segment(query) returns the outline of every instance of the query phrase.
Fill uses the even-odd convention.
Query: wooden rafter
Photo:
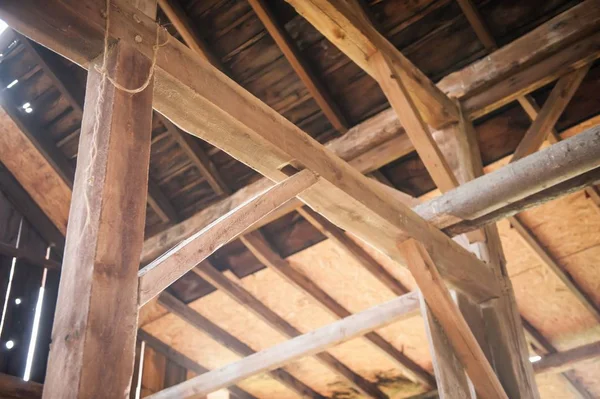
[[[182,367],[199,375],[211,371],[171,347],[157,338],[143,330],[139,329],[138,332],[138,340],[144,341],[149,346],[159,353]],[[257,399],[247,392],[235,385],[233,385],[226,388],[236,397],[242,399]]]
[[[194,378],[176,386],[153,395],[150,399],[161,399],[200,396],[204,395],[258,373],[279,367],[299,358],[321,352],[325,349],[353,338],[360,336],[394,322],[413,315],[419,306],[416,294],[412,293],[397,298],[308,333],[248,356],[239,361]]]
[[[585,345],[568,350],[544,356],[540,361],[534,363],[534,369],[538,374],[547,373],[560,373],[572,369],[579,363],[600,357],[600,342],[596,342]]]
[[[320,306],[332,313],[335,317],[342,318],[351,316],[351,312],[346,309],[303,273],[293,267],[276,253],[260,232],[256,231],[241,237],[243,243],[263,265],[274,271],[311,298]],[[365,338],[373,344],[399,365],[405,375],[414,381],[418,382],[427,387],[432,387],[435,383],[430,374],[375,332],[365,334]]]
[[[237,208],[178,245],[162,256],[139,271],[139,306],[143,305],[157,295],[190,270],[201,261],[209,256],[219,248],[235,238],[256,222],[292,198],[315,184],[319,180],[312,172],[305,170],[280,183]]]
[[[167,130],[170,136],[175,140],[197,168],[202,176],[204,177],[214,191],[220,196],[226,196],[231,194],[231,189],[228,187],[223,178],[210,158],[195,139],[188,134],[182,132],[170,121],[161,115],[157,114],[159,118]]]
[[[194,29],[191,24],[183,9],[178,5],[176,0],[157,0],[160,7],[169,19],[186,44],[199,55],[216,67],[222,71],[225,71],[224,67],[219,59],[209,50],[207,46]]]
[[[253,349],[197,312],[167,292],[163,292],[159,297],[159,303],[172,313],[178,316],[197,329],[201,331],[230,350],[237,354],[246,358],[256,353]],[[308,386],[296,378],[283,368],[274,367],[267,371],[269,375],[302,397],[306,397],[320,399],[326,398]],[[229,381],[221,387],[227,387],[237,381]],[[210,375],[210,372],[203,374],[204,375]]]
[[[555,125],[558,119],[568,104],[586,75],[590,67],[588,64],[559,79],[540,111],[515,151],[511,161],[517,160],[538,150]]]
[[[265,305],[241,286],[232,281],[212,266],[209,262],[205,260],[193,269],[193,272],[221,291],[259,317],[276,330],[289,338],[301,336],[301,332],[280,316]],[[321,352],[315,354],[316,359],[331,370],[344,378],[353,386],[365,395],[375,398],[387,398],[387,395],[382,392],[375,384],[367,380],[352,370],[328,352]]]
[[[339,108],[331,97],[326,89],[304,60],[292,39],[286,30],[277,20],[264,0],[248,0],[250,5],[290,64],[324,114],[338,132],[345,133],[348,129],[348,124]]]

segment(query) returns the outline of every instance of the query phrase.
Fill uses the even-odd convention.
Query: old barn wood
[[[519,2],[431,0],[402,1],[280,0],[27,0],[0,3],[0,264],[0,396],[60,398],[114,397],[349,398],[600,398],[598,351],[600,310],[595,264],[600,254],[598,184],[600,180],[600,64],[600,2],[562,0]]]

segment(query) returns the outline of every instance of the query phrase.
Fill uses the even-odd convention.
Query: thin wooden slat
[[[204,395],[214,391],[258,373],[274,369],[299,358],[320,352],[329,347],[341,343],[402,319],[418,310],[418,299],[416,293],[410,293],[331,324],[277,345],[236,362],[192,379],[150,397],[152,399],[183,398]]]
[[[290,64],[324,114],[338,132],[345,133],[348,129],[348,124],[341,111],[320,81],[314,74],[304,60],[292,39],[287,32],[284,27],[280,25],[264,0],[247,0],[252,8],[263,24]]]
[[[228,349],[241,356],[248,357],[256,352],[250,347],[197,312],[167,292],[163,292],[159,297],[159,303],[168,310],[184,320],[196,328],[205,333]],[[274,367],[269,372],[270,376],[274,378],[301,396],[320,399],[325,399],[324,397],[283,369]],[[238,381],[236,379],[218,388],[224,388]],[[212,371],[202,375],[211,375]]]
[[[206,260],[194,267],[193,272],[218,289],[222,291],[235,301],[255,314],[275,329],[289,338],[294,338],[303,334],[288,322],[257,299],[250,293],[242,287],[229,279],[216,269]],[[325,352],[321,352],[314,356],[324,365],[344,378],[357,389],[364,394],[370,397],[379,398],[387,398],[387,395],[382,392],[377,386],[353,371],[329,353]]]
[[[511,162],[522,158],[538,150],[549,133],[568,104],[590,68],[589,64],[569,74],[564,76],[559,79],[548,98],[542,107],[539,113],[528,130],[515,151]]]
[[[259,220],[289,200],[316,183],[318,179],[314,173],[307,170],[298,173],[261,194],[235,209],[175,247],[153,262],[139,271],[139,306],[142,306],[190,270],[199,262],[236,237]]]
[[[285,260],[280,257],[273,249],[259,231],[255,231],[239,238],[260,262],[277,273],[307,295],[315,300],[317,304],[339,318],[344,318],[350,316],[350,312],[329,295],[313,281],[300,271],[294,268]],[[420,383],[427,387],[434,386],[435,382],[431,375],[374,331],[365,335],[367,339],[399,365],[404,374],[412,380]]]
[[[71,208],[67,240],[44,394],[47,398],[72,398],[95,395],[100,392],[109,397],[121,397],[129,392],[133,365],[137,316],[137,298],[136,291],[138,265],[143,239],[151,135],[152,85],[140,93],[133,95],[117,89],[103,78],[100,73],[93,69],[89,73],[79,158],[74,187],[76,192]],[[148,78],[151,62],[126,43],[118,43],[107,57],[107,71],[116,81],[129,87],[141,86]],[[128,140],[121,137],[126,131]]]
[[[478,38],[489,52],[497,49],[497,44],[484,22],[481,15],[471,0],[457,0],[458,3]]]
[[[508,398],[479,345],[457,307],[453,301],[437,270],[436,266],[423,245],[412,239],[400,244],[407,258],[407,265],[422,292],[429,307],[444,330],[457,356],[465,368],[478,394],[486,398]]]
[[[533,366],[537,374],[548,373],[561,373],[575,367],[580,363],[600,357],[600,341],[588,344],[568,350],[551,354],[544,356],[541,360],[534,363]]]
[[[40,267],[44,267],[54,271],[59,271],[61,268],[61,263],[51,259],[47,259],[43,257],[38,257],[30,252],[14,246],[0,242],[0,254],[21,259],[27,262],[27,264],[34,265]]]

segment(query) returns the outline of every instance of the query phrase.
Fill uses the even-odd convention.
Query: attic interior
[[[0,397],[12,398],[370,398],[600,398],[600,150],[600,0],[552,0],[23,0],[0,3],[0,336]]]

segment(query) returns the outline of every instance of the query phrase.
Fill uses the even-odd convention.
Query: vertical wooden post
[[[539,398],[532,367],[528,359],[527,347],[513,291],[506,269],[500,238],[495,225],[485,227],[482,241],[469,243],[467,237],[461,237],[458,241],[488,264],[495,274],[502,293],[501,297],[481,306],[472,303],[465,297],[457,293],[456,300],[461,311],[495,371],[509,398]],[[475,133],[472,124],[461,116],[461,122],[445,130],[436,132],[434,137],[444,154],[459,154],[448,158],[457,160],[456,164],[449,165],[461,184],[483,175],[483,167]],[[436,367],[436,377],[442,398],[445,386],[453,388],[463,380],[463,374],[457,373],[451,368],[438,365],[445,376],[441,375]],[[434,326],[429,332],[433,352],[447,340],[442,331]],[[453,358],[452,354],[436,359],[441,362]],[[447,398],[462,397],[448,394]],[[428,320],[428,324],[433,324],[436,320]],[[429,318],[430,314],[425,313],[424,318]],[[443,383],[453,380],[452,384]]]
[[[142,245],[146,206],[150,147],[153,81],[142,92],[134,94],[118,89],[92,65],[89,71],[76,174],[67,232],[65,252],[48,369],[43,398],[128,398],[133,370],[138,311],[137,274]],[[121,41],[112,47],[107,55],[106,72],[114,81],[127,88],[135,89],[142,86],[150,76],[151,61],[130,45]]]

